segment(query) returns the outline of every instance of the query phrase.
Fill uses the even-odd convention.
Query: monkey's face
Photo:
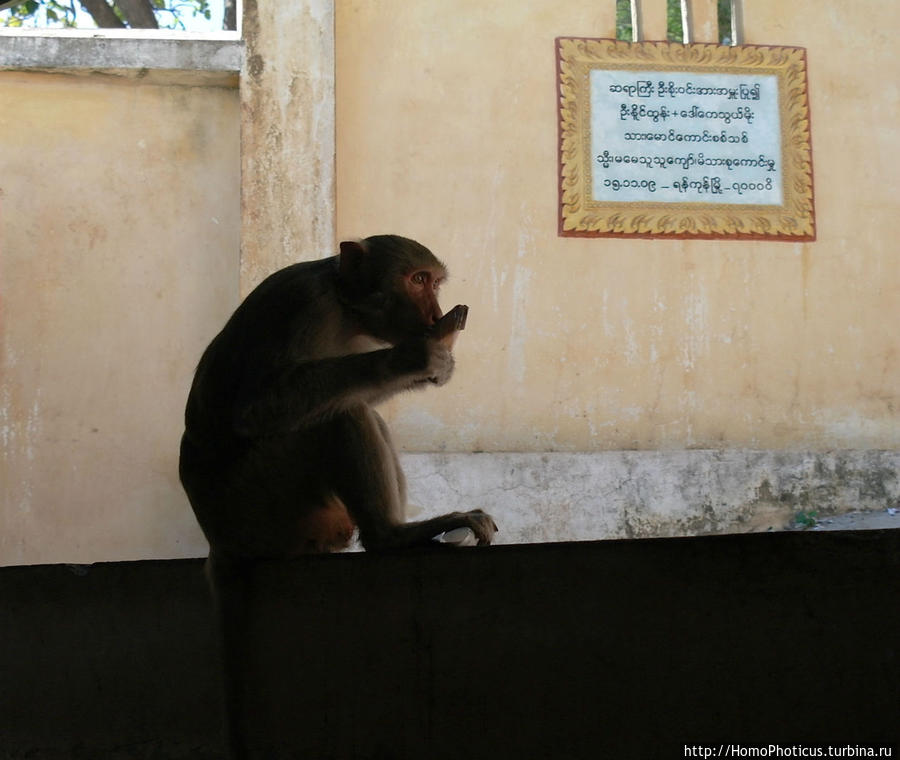
[[[403,277],[403,286],[408,300],[416,306],[421,320],[420,324],[426,328],[431,327],[441,318],[443,314],[438,301],[438,297],[441,285],[446,278],[446,271],[438,268],[424,268],[419,268]]]
[[[445,267],[428,249],[412,240],[395,236],[373,236],[361,242],[341,242],[339,269],[339,285],[342,300],[363,331],[374,337],[394,344],[424,335],[441,317],[443,313],[438,302],[438,292],[447,275]]]
[[[416,268],[395,277],[387,289],[383,319],[378,319],[377,336],[395,344],[407,339],[421,336],[440,319],[443,314],[438,299],[440,287],[447,275],[444,269],[429,266]]]

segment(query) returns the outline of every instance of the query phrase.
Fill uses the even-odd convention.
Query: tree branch
[[[237,0],[224,0],[223,27],[224,30],[236,30]]]
[[[115,0],[115,4],[123,14],[131,28],[159,29],[158,23],[154,14],[149,0]]]
[[[80,0],[82,6],[91,16],[99,28],[125,28],[125,24],[117,17],[112,8],[105,0]]]

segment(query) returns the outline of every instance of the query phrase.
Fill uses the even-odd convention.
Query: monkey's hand
[[[439,386],[446,384],[452,375],[454,369],[455,363],[454,359],[449,348],[444,341],[426,340],[429,350],[429,359],[427,381]]]
[[[439,386],[446,384],[452,375],[455,366],[455,362],[450,350],[445,342],[432,339],[425,340],[428,357],[423,379],[418,382],[426,381]]]
[[[454,367],[454,360],[449,348],[441,341],[431,338],[426,338],[408,341],[394,348],[393,366],[398,373],[411,375],[413,386],[428,382],[441,386],[447,383],[452,375]]]

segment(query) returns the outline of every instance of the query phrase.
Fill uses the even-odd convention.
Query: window
[[[701,2],[714,7],[717,12],[718,34],[717,42],[727,45],[740,44],[740,9],[741,0],[616,0],[616,39],[628,41],[639,41],[644,39],[642,27],[642,6],[650,2],[662,3],[666,1],[666,40],[688,43],[694,41],[692,27],[693,11]]]
[[[0,0],[0,28],[41,29],[163,29],[196,33],[235,31],[238,26],[237,0]]]

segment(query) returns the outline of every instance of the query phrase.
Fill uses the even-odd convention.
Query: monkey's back
[[[241,434],[235,421],[241,401],[264,385],[271,369],[284,363],[285,355],[313,352],[328,304],[336,299],[336,258],[293,264],[270,275],[246,297],[202,354],[187,401],[179,464],[180,478],[197,517],[211,545],[249,556],[276,556],[291,553],[339,548],[348,542],[354,526],[342,505],[330,503],[328,494],[314,488],[317,479],[307,475],[321,470],[321,445],[309,431],[257,437]],[[267,527],[256,537],[260,523]]]
[[[198,442],[214,446],[223,439],[236,436],[235,415],[239,399],[265,380],[267,372],[289,352],[302,353],[304,344],[314,344],[317,325],[322,322],[321,307],[336,290],[336,256],[311,262],[303,262],[286,267],[267,277],[246,297],[205,350],[197,367],[185,409],[185,435]]]

